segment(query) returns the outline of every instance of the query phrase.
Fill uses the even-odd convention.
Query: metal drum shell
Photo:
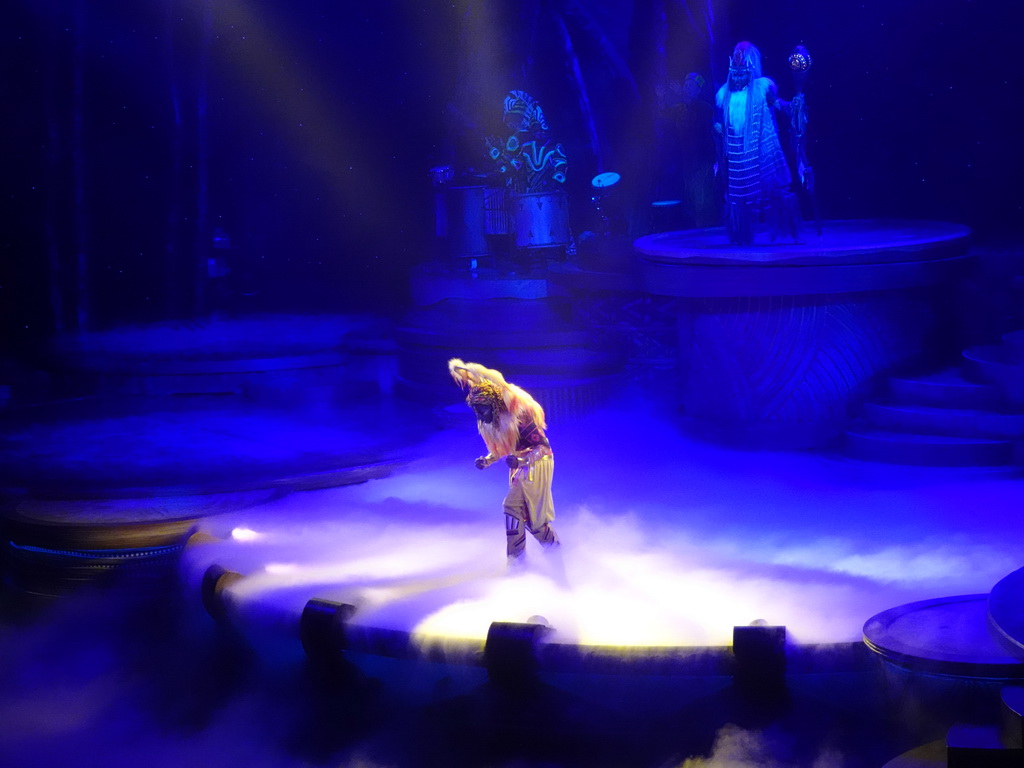
[[[539,192],[520,194],[513,197],[513,219],[515,227],[515,242],[517,247],[539,248],[563,245],[570,242],[568,207],[568,198],[564,190],[553,192]]]

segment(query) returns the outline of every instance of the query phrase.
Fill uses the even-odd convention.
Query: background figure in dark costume
[[[799,212],[797,200],[790,188],[791,175],[783,154],[775,120],[774,109],[783,107],[779,100],[775,83],[762,75],[760,51],[749,42],[739,42],[730,58],[728,82],[719,89],[716,99],[718,114],[714,129],[720,145],[718,171],[725,176],[725,222],[730,241],[739,244],[752,244],[757,224],[766,221],[772,241],[786,231],[797,241],[799,233]]]
[[[566,180],[567,158],[561,144],[551,140],[549,128],[539,103],[523,90],[511,90],[503,101],[503,122],[511,133],[507,139],[503,141],[497,137],[489,137],[486,141],[488,154],[512,191],[518,194],[549,191],[563,188]]]
[[[790,124],[790,140],[799,182],[811,207],[818,236],[822,234],[820,213],[816,195],[814,173],[807,155],[807,139],[806,135],[808,119],[804,86],[812,61],[810,54],[804,46],[798,45],[790,55],[788,61],[796,86],[796,93],[788,103],[780,99]]]
[[[559,546],[559,540],[551,524],[555,517],[551,489],[553,474],[553,452],[545,433],[546,423],[543,409],[529,394],[517,386],[506,381],[500,372],[475,363],[467,363],[457,358],[449,361],[449,371],[455,381],[469,390],[466,401],[476,414],[478,430],[488,449],[488,454],[474,460],[477,468],[484,469],[503,457],[509,468],[509,490],[503,503],[506,526],[507,556],[509,564],[520,563],[525,551],[526,529],[546,548]]]
[[[657,93],[661,119],[667,123],[666,129],[673,135],[666,137],[664,149],[659,160],[660,173],[654,192],[656,200],[681,199],[683,204],[682,226],[686,228],[713,226],[718,223],[722,212],[715,194],[715,140],[708,128],[714,121],[715,109],[710,99],[705,94],[707,82],[700,74],[691,71],[682,82],[672,81],[664,92]]]

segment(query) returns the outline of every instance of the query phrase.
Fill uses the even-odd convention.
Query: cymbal
[[[613,172],[605,172],[595,176],[592,180],[591,185],[596,188],[607,188],[617,184],[620,180],[620,174]]]

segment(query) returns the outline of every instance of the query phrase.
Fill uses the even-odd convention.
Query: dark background
[[[823,218],[897,217],[941,219],[968,223],[981,241],[1020,239],[1022,154],[1018,117],[1021,66],[1017,63],[1020,4],[989,1],[686,2],[674,0],[482,0],[447,3],[314,0],[285,4],[264,0],[23,0],[8,5],[0,34],[5,109],[0,237],[0,330],[5,354],[25,354],[50,333],[203,315],[218,302],[204,276],[209,255],[225,255],[246,290],[238,311],[398,313],[406,305],[408,271],[430,256],[433,217],[428,168],[453,162],[462,172],[485,160],[477,151],[484,134],[498,131],[502,97],[509,88],[524,88],[537,97],[570,158],[570,190],[577,229],[584,227],[588,184],[595,172],[617,170],[642,199],[658,156],[654,124],[656,86],[698,70],[717,88],[734,42],[747,38],[761,48],[765,70],[787,98],[794,90],[785,59],[796,43],[806,44],[815,59],[806,91],[812,120],[809,145]],[[213,249],[216,227],[230,237],[231,250]],[[581,103],[581,79],[592,122]]]

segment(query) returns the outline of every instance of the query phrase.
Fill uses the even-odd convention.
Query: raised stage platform
[[[244,508],[293,491],[338,486],[383,477],[411,458],[409,448],[435,425],[427,408],[390,402],[394,348],[380,321],[350,316],[261,315],[187,323],[167,323],[64,336],[56,339],[49,352],[49,375],[36,377],[34,388],[18,389],[0,415],[0,517],[4,540],[3,568],[7,586],[20,595],[52,597],[130,565],[138,575],[167,579],[190,530],[204,517]]]
[[[847,421],[850,406],[870,388],[875,377],[899,366],[942,354],[942,339],[936,335],[951,283],[967,271],[968,228],[938,221],[823,221],[821,238],[809,233],[803,242],[736,247],[729,244],[721,228],[649,235],[636,241],[644,287],[654,295],[676,297],[681,378],[678,398],[697,431],[711,438],[752,447],[808,447],[824,445],[837,438]]]

